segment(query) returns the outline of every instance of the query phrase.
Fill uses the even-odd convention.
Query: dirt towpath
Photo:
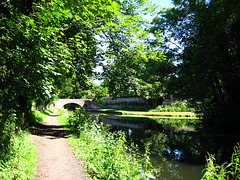
[[[48,118],[42,123],[38,124],[38,126],[32,129],[32,135],[29,136],[37,146],[38,150],[38,161],[37,172],[35,178],[37,180],[83,180],[88,179],[84,175],[84,171],[83,166],[79,164],[77,159],[75,158],[71,148],[68,143],[67,135],[67,131],[62,129],[62,126],[60,126],[56,119],[56,112],[51,114],[50,114]]]

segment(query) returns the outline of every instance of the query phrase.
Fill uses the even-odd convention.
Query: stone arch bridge
[[[55,104],[55,108],[60,108],[64,107],[64,105],[72,103],[74,104],[78,104],[80,106],[85,108],[86,109],[98,109],[105,108],[105,107],[99,104],[98,104],[91,99],[60,99],[56,101]]]

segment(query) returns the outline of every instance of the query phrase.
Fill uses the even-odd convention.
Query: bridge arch
[[[68,103],[62,106],[64,107],[62,108],[74,111],[77,109],[82,108],[79,104],[75,103]],[[84,108],[86,108],[85,105]]]
[[[55,102],[55,107],[58,108],[62,108],[65,106],[63,105],[69,104],[71,103],[76,104],[82,107],[85,107],[87,109],[95,109],[104,108],[104,107],[92,101],[94,100],[91,99],[60,99]]]

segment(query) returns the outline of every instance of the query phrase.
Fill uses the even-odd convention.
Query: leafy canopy
[[[184,1],[180,0],[174,0],[175,7],[161,11],[158,16],[154,19],[151,31],[153,33],[157,30],[163,31],[166,42],[175,40],[177,44],[176,48],[164,47],[170,52],[174,54],[179,63],[177,74],[172,80],[172,88],[178,97],[193,101],[203,115],[206,123],[206,127],[213,129],[231,129],[232,124],[239,118],[238,110],[240,97],[238,87],[237,87],[240,82],[240,72],[239,55],[240,42],[239,33],[240,15],[239,11],[240,3],[237,1],[221,0],[207,1],[203,0],[199,1],[191,0]]]
[[[109,0],[97,1],[84,1],[72,0],[68,1],[56,0],[47,1],[13,1],[5,1],[1,3],[0,17],[0,28],[1,36],[0,49],[1,53],[0,62],[0,67],[1,71],[0,78],[1,85],[0,92],[0,109],[6,111],[13,109],[20,113],[24,112],[26,116],[31,108],[31,102],[44,102],[48,101],[54,97],[57,89],[59,88],[66,77],[78,77],[79,83],[84,84],[88,76],[92,76],[94,68],[100,60],[98,52],[98,43],[95,37],[100,31],[102,26],[106,26],[107,22],[112,20],[118,12],[118,4]]]

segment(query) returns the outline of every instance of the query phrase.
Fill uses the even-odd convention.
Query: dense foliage
[[[78,99],[91,99],[96,98],[98,99],[102,97],[108,97],[108,91],[107,87],[104,87],[100,85],[94,84],[91,80],[87,81],[85,81],[85,85],[80,84],[77,79],[67,78],[63,83],[63,87],[59,91],[57,95],[60,99],[65,99],[63,98],[69,99],[73,98]]]
[[[110,93],[114,98],[119,97],[135,96],[139,96],[143,97],[147,99],[152,99],[156,100],[167,94],[166,89],[166,85],[168,82],[169,76],[173,75],[174,69],[173,61],[166,56],[162,51],[156,50],[150,45],[146,42],[149,40],[149,33],[144,29],[138,29],[138,33],[135,33],[135,37],[129,38],[129,42],[117,47],[121,49],[112,51],[108,55],[109,60],[108,64],[104,67],[104,71],[102,75],[104,79],[103,85],[108,87]],[[156,41],[161,42],[161,36],[159,36]],[[123,35],[128,37],[128,35],[122,32]],[[133,15],[138,17],[135,18],[140,18],[138,13],[138,15]],[[150,26],[146,24],[147,28]],[[122,31],[121,29],[118,31]]]
[[[163,31],[166,43],[162,46],[169,54],[173,54],[178,62],[178,68],[177,75],[172,80],[172,86],[170,88],[176,97],[193,101],[197,109],[202,113],[205,124],[205,128],[214,129],[218,131],[232,131],[232,125],[238,121],[240,117],[238,112],[240,108],[239,102],[240,98],[238,85],[240,82],[240,53],[240,39],[239,35],[240,27],[240,15],[239,11],[240,3],[237,1],[221,0],[207,1],[203,0],[199,1],[191,0],[174,0],[175,7],[161,11],[153,22],[153,26],[151,30],[153,33],[157,30]],[[165,46],[177,42],[176,46]]]
[[[153,99],[157,100],[167,94],[166,89],[166,85],[168,82],[169,76],[174,72],[174,68],[173,61],[165,57],[162,51],[158,51],[150,50],[146,53],[144,46],[137,46],[132,49],[128,49],[122,50],[120,55],[118,55],[114,61],[104,68],[104,74],[103,72],[104,80],[104,85],[108,86],[110,93],[115,97],[139,96],[143,97],[147,99]]]
[[[93,73],[93,69],[99,60],[97,53],[97,41],[95,36],[99,31],[103,22],[111,18],[114,13],[114,3],[107,1],[100,3],[79,1],[75,0],[65,2],[60,0],[55,0],[50,2],[37,1],[39,2],[29,1],[30,4],[22,4],[21,1],[4,1],[1,5],[1,40],[0,49],[2,53],[0,62],[1,74],[1,89],[0,93],[1,105],[1,110],[8,110],[12,108],[21,112],[28,113],[31,106],[32,101],[39,102],[43,102],[49,100],[55,95],[56,89],[61,85],[61,81],[69,76],[72,77],[81,76],[78,80],[85,85],[85,77],[89,76]],[[96,11],[99,16],[94,16]]]
[[[109,92],[113,98],[127,96],[140,96],[149,99],[154,99],[156,104],[157,99],[161,98],[165,94],[166,84],[169,78],[174,72],[174,68],[173,61],[167,57],[162,51],[154,49],[147,43],[151,37],[147,30],[150,24],[143,20],[142,15],[147,13],[154,14],[152,6],[147,6],[141,1],[137,2],[129,1],[125,1],[121,12],[126,16],[116,19],[115,23],[118,26],[114,30],[108,33],[103,33],[105,39],[107,39],[107,43],[106,58],[108,59],[108,63],[104,67],[104,71],[102,75],[104,80],[103,85],[108,87]],[[161,44],[162,40],[160,34],[159,36],[155,41]],[[121,24],[123,20],[131,25],[126,27]]]
[[[1,2],[0,7],[0,50],[1,54],[0,59],[0,126],[1,130],[0,145],[0,149],[8,147],[12,134],[17,133],[21,128],[26,127],[30,118],[30,112],[33,101],[37,106],[49,103],[52,100],[67,77],[75,79],[83,86],[87,85],[86,80],[93,75],[93,71],[100,59],[101,54],[98,50],[99,44],[96,38],[103,26],[106,27],[106,23],[112,19],[118,12],[118,4],[111,1],[85,1],[72,0],[68,1],[56,0],[52,0],[47,2],[39,0],[31,0],[27,1],[19,0],[6,0]]]
[[[72,0],[68,1],[58,0],[45,1],[39,0],[5,0],[0,2],[0,110],[0,178],[9,179],[29,179],[34,172],[35,162],[32,158],[34,149],[33,145],[27,137],[22,135],[22,129],[26,128],[32,121],[31,107],[33,103],[37,106],[44,106],[52,100],[67,77],[74,79],[82,86],[86,86],[86,80],[93,75],[93,71],[100,59],[99,46],[96,37],[104,24],[113,18],[117,11],[118,5],[111,1],[84,1]]]
[[[187,103],[181,102],[177,102],[167,105],[160,105],[158,106],[154,109],[150,110],[150,112],[194,112],[194,109],[190,107]]]

